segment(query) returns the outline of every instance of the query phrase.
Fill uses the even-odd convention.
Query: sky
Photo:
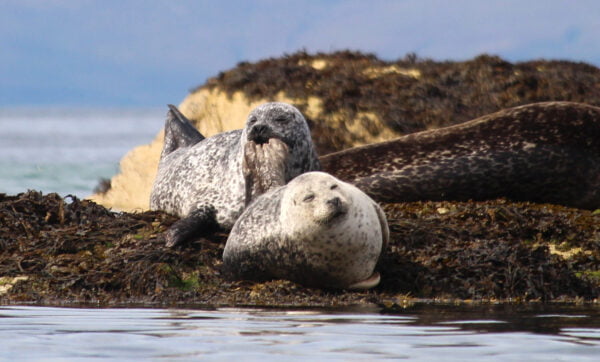
[[[313,53],[348,49],[373,53],[384,60],[395,60],[411,53],[436,60],[465,60],[482,53],[494,54],[512,62],[543,58],[581,61],[600,66],[600,0],[486,0],[368,0],[307,0],[303,1],[271,0],[204,1],[180,0],[0,0],[0,107],[23,106],[162,106],[168,103],[178,104],[191,89],[241,61],[255,61],[303,50]]]

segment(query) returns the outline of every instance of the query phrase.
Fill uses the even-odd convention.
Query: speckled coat
[[[293,106],[282,103],[266,103],[251,111],[244,129],[226,132],[205,139],[186,122],[181,123],[182,117],[168,117],[165,126],[165,144],[150,199],[150,207],[154,210],[162,210],[181,217],[208,206],[216,210],[216,220],[221,228],[230,229],[245,207],[246,188],[242,168],[244,146],[250,137],[278,138],[288,145],[290,156],[286,171],[286,182],[299,174],[319,168],[319,162],[312,143],[308,126],[302,114]],[[195,131],[199,136],[190,137]]]
[[[376,203],[357,188],[322,172],[309,172],[296,178],[286,185],[261,195],[243,212],[230,233],[223,255],[223,271],[231,278],[261,280],[272,278],[283,278],[311,286],[337,288],[364,289],[355,287],[373,275],[376,263],[389,238],[389,231],[384,213]],[[366,288],[377,284],[379,279],[378,274],[376,282]],[[344,211],[333,217],[340,210]]]
[[[482,200],[503,197],[515,200],[553,203],[589,209],[600,208],[600,108],[588,105],[569,102],[544,102],[503,110],[459,125],[412,134],[390,141],[355,148],[327,155],[321,158],[323,170],[359,188],[378,202],[397,202],[421,200]]]

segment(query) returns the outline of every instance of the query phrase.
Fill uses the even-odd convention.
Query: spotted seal
[[[216,228],[230,229],[249,201],[273,186],[286,183],[299,174],[319,168],[319,163],[306,120],[296,108],[288,104],[275,102],[261,105],[252,110],[247,119],[244,129],[226,132],[207,138],[200,134],[184,116],[172,104],[166,120],[164,144],[150,198],[150,209],[164,211],[183,218],[171,227],[165,236],[168,247],[172,246],[193,236],[212,231]],[[273,183],[267,177],[254,183],[250,178],[253,174],[244,168],[261,168],[260,161],[267,159],[273,164],[265,168],[272,170]],[[276,148],[275,155],[284,155],[283,159],[269,158],[271,148]]]
[[[377,261],[389,238],[389,230],[385,215],[379,206],[362,191],[323,172],[308,172],[297,177],[284,186],[277,187],[257,198],[241,215],[231,230],[223,253],[223,269],[226,276],[237,279],[264,280],[274,278],[283,278],[310,286],[349,289],[367,289],[379,284],[380,275],[374,271]]]
[[[544,102],[507,109],[458,125],[407,135],[394,140],[346,150],[321,157],[322,170],[353,184],[379,202],[397,202],[421,200],[480,200],[504,197],[515,200],[552,203],[587,209],[600,208],[600,108],[588,105],[569,102]]]

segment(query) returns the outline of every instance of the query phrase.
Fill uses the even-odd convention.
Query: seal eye
[[[278,116],[273,120],[277,123],[284,123],[290,120],[289,119],[287,116],[281,115],[283,116]]]
[[[254,116],[253,116],[249,118],[248,123],[249,124],[253,124],[257,122],[257,118]]]
[[[314,194],[309,194],[304,197],[303,202],[310,202],[314,200],[315,196]]]
[[[335,185],[330,186],[330,190],[333,190],[338,189],[338,185],[333,184]]]

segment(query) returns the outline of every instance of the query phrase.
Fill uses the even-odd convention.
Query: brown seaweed
[[[600,106],[600,69],[588,64],[568,61],[540,60],[512,63],[495,56],[484,54],[470,60],[458,62],[448,61],[439,62],[409,54],[405,58],[393,61],[384,61],[371,54],[347,51],[310,54],[302,51],[277,58],[271,58],[253,63],[243,62],[233,69],[220,73],[198,88],[220,88],[231,94],[240,91],[252,100],[265,99],[275,99],[278,93],[283,92],[291,98],[304,99],[311,95],[322,99],[325,114],[341,112],[349,118],[353,118],[360,112],[372,112],[391,129],[400,134],[404,134],[461,123],[506,108],[542,101],[571,101]],[[308,119],[320,155],[350,147],[349,138],[340,136],[341,130],[326,122]],[[317,60],[328,64],[324,68],[312,66]],[[364,119],[364,125],[368,130],[370,120]]]
[[[227,282],[220,275],[222,249],[227,235],[221,232],[197,239],[182,248],[165,249],[161,234],[177,219],[161,212],[115,213],[89,201],[32,191],[16,195],[0,194],[0,303],[98,303],[105,306],[126,303],[286,306],[335,306],[370,304],[393,308],[416,298],[431,300],[595,301],[600,295],[600,213],[552,205],[494,200],[478,202],[418,202],[384,205],[391,229],[391,241],[378,266],[383,281],[376,289],[364,293],[311,289],[286,281],[276,280],[265,283]],[[390,128],[402,134],[459,123],[506,108],[534,102],[558,100],[579,102],[600,106],[600,69],[583,63],[541,60],[511,63],[495,56],[483,55],[464,62],[436,62],[411,55],[397,61],[383,61],[370,54],[344,51],[330,54],[300,52],[275,59],[244,63],[211,79],[203,87],[223,89],[230,94],[240,90],[252,99],[272,98],[282,90],[293,99],[315,95],[322,99],[325,112],[343,111],[350,117],[361,112],[373,112]],[[320,154],[349,147],[348,140],[340,135],[341,130],[318,120],[309,120]],[[328,65],[320,69],[311,65],[316,60],[325,60]],[[370,68],[384,69],[383,73],[374,74]]]
[[[0,195],[0,277],[4,284],[13,283],[0,297],[1,303],[99,303],[103,305],[130,303],[229,305],[294,306],[336,306],[362,304],[393,306],[408,298],[438,299],[576,301],[594,300],[600,293],[599,265],[600,261],[600,215],[589,211],[544,204],[514,203],[502,199],[483,202],[420,202],[400,204],[384,204],[391,228],[391,242],[378,267],[383,280],[376,289],[365,292],[351,292],[311,289],[286,281],[276,280],[265,283],[229,282],[220,276],[222,251],[227,235],[221,232],[195,240],[184,248],[166,249],[160,235],[177,219],[161,212],[129,213],[114,213],[89,201],[30,191],[16,196]]]

